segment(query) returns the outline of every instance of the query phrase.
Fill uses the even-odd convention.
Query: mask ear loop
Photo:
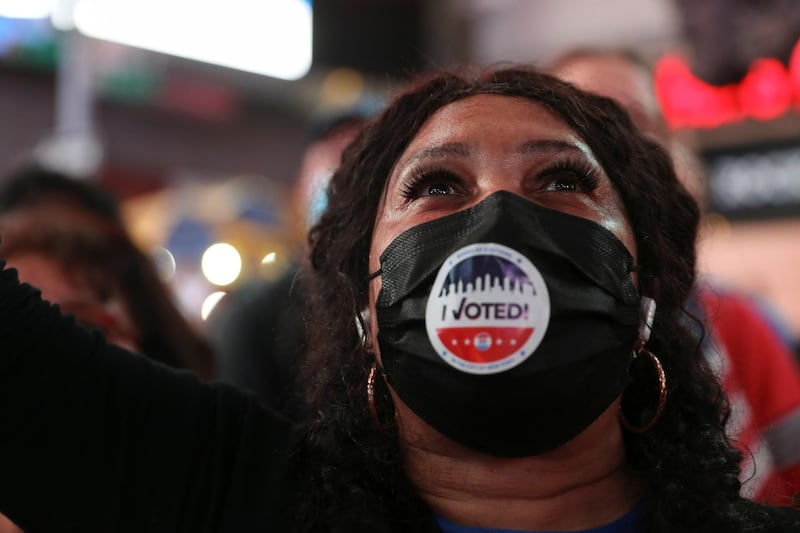
[[[373,353],[369,336],[369,330],[368,326],[370,318],[369,310],[368,308],[364,308],[355,315],[355,323],[357,332],[362,345],[368,353]],[[368,274],[365,281],[368,283],[382,274],[382,269],[380,268],[374,272]]]
[[[355,315],[355,323],[357,332],[362,345],[368,353],[374,354],[371,344],[371,340],[369,336],[369,330],[370,314],[369,309],[365,307]],[[382,269],[380,268],[374,272],[368,274],[366,281],[368,283],[382,274]]]

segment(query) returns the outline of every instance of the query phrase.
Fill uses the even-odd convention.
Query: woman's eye
[[[401,190],[402,195],[406,198],[411,199],[420,197],[443,196],[458,194],[459,178],[454,174],[448,171],[433,170],[435,171],[421,171],[415,173],[403,183]]]
[[[546,181],[545,190],[563,192],[582,192],[587,193],[596,189],[599,183],[599,178],[595,170],[566,167],[568,168],[557,168],[545,173],[543,177]]]

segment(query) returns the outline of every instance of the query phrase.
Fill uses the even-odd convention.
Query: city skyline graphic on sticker
[[[477,243],[463,247],[449,256],[441,266],[429,295],[426,310],[426,328],[430,342],[440,357],[450,365],[462,371],[474,374],[493,374],[509,370],[527,360],[540,344],[547,329],[550,316],[550,302],[547,287],[538,269],[522,254],[506,246],[494,243]]]

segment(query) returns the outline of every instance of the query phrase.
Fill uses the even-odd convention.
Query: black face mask
[[[623,391],[640,321],[639,295],[630,275],[634,260],[626,248],[610,231],[591,221],[545,208],[505,191],[495,193],[474,207],[415,227],[398,236],[380,256],[382,287],[376,302],[379,347],[387,380],[402,400],[422,419],[443,434],[469,448],[495,456],[514,457],[534,455],[559,447],[588,427]]]

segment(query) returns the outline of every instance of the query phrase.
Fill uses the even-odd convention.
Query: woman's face
[[[548,208],[591,220],[609,229],[636,258],[635,238],[622,203],[605,172],[586,143],[571,129],[543,106],[526,99],[496,95],[477,95],[457,101],[438,110],[423,126],[396,163],[388,180],[375,222],[369,260],[370,272],[378,271],[380,255],[397,236],[413,226],[471,207],[497,191],[509,191]],[[374,305],[381,284],[379,275],[370,284],[370,309],[374,318]],[[377,338],[373,319],[372,338]]]
[[[60,306],[65,313],[74,315],[77,321],[90,329],[100,329],[111,342],[137,352],[139,348],[132,321],[119,295],[115,295],[102,299],[92,287],[75,275],[70,276],[58,260],[45,254],[32,251],[12,255],[6,258],[9,267],[17,268],[21,280],[39,288],[43,298]]]

